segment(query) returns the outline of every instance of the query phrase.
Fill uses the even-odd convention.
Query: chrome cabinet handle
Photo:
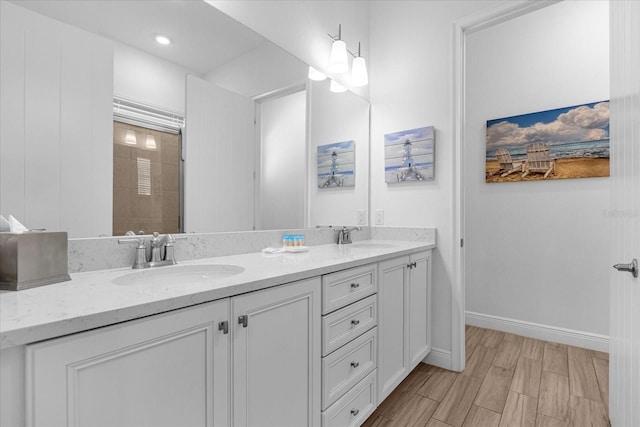
[[[350,367],[357,368],[359,366],[359,362],[356,361],[352,361],[350,365],[352,366]]]
[[[354,326],[358,325],[360,322],[360,321],[356,319],[352,319],[351,321],[351,325]]]
[[[359,410],[357,409],[353,409],[350,411],[353,416],[357,416],[359,414]]]
[[[223,332],[223,334],[228,334],[229,330],[228,325],[228,321],[223,321],[218,323],[218,330],[224,331]]]
[[[242,315],[238,317],[238,323],[242,325],[242,326],[246,328],[248,324],[248,316],[246,315]]]
[[[359,283],[355,282],[352,282],[354,283],[350,283],[352,284],[350,285],[352,289],[356,289],[360,286]]]
[[[637,259],[633,259],[631,263],[627,264],[617,264],[612,267],[616,269],[616,270],[621,271],[629,272],[633,275],[634,279],[638,277],[638,263]]]

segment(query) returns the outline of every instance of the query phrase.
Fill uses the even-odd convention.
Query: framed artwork
[[[347,187],[355,187],[355,145],[353,140],[317,146],[317,166],[318,188]]]
[[[502,182],[548,180],[609,176],[609,101],[603,101],[496,119],[487,121],[486,134],[486,168],[485,177],[487,183]]]
[[[385,182],[390,184],[406,182],[427,181],[432,181],[434,177],[434,130],[433,126],[401,131],[389,134],[385,134],[384,140],[385,160]]]

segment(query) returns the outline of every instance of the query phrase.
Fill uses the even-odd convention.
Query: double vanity
[[[258,252],[179,262],[174,266],[137,271],[121,268],[72,274],[69,282],[0,295],[0,333],[3,398],[2,425],[22,425],[283,426],[359,426],[430,351],[431,253],[435,243],[371,240],[346,245],[326,244],[309,247],[309,252],[269,254]]]

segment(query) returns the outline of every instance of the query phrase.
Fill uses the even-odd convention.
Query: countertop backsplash
[[[305,246],[313,246],[327,244],[336,242],[336,228],[310,228],[305,229],[204,233],[187,233],[185,239],[177,239],[175,245],[175,257],[178,262],[182,261],[256,252],[268,247],[281,247],[283,234],[301,234],[305,236]],[[132,245],[117,244],[120,237],[87,238],[69,239],[68,252],[69,273],[74,273],[125,267],[132,265],[134,249]],[[353,241],[370,240],[398,240],[412,242],[423,242],[436,243],[435,228],[413,227],[362,227],[363,230],[352,233]]]

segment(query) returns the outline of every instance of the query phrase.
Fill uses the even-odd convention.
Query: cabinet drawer
[[[376,264],[372,264],[325,275],[322,278],[322,286],[323,290],[322,301],[322,314],[326,314],[376,292],[377,288],[377,279],[376,281],[377,268]]]
[[[322,377],[323,389],[322,404],[323,410],[327,408],[346,392],[376,368],[376,348],[377,328],[373,328],[355,340],[336,351],[322,360]]]
[[[325,356],[336,350],[363,333],[377,324],[377,299],[375,294],[323,317],[322,320],[322,355]]]
[[[372,414],[376,407],[376,369],[369,374],[360,382],[332,405],[328,409],[322,413],[322,427],[351,427],[359,426]]]

